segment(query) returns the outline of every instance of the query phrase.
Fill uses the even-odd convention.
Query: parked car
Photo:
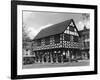
[[[24,65],[31,64],[35,63],[35,58],[33,57],[24,57],[23,62]]]

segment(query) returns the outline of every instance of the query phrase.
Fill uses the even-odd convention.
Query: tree
[[[27,31],[28,28],[25,24],[22,28],[22,37],[23,41],[26,41],[30,40],[29,35],[28,37],[29,31]]]
[[[28,46],[28,43],[26,43],[30,41],[29,35],[28,37],[29,31],[27,31],[28,27],[25,25],[23,25],[22,30],[22,38],[23,44],[23,48],[27,48],[25,47]]]
[[[89,14],[83,13],[82,16],[83,16],[83,20],[89,20],[90,16]]]

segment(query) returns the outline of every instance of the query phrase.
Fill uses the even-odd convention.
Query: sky
[[[85,16],[90,14],[83,15],[82,13],[63,13],[59,12],[61,13],[55,12],[45,12],[31,11],[23,11],[23,26],[27,27],[25,29],[26,33],[28,33],[29,38],[32,39],[34,38],[41,29],[45,28],[57,23],[62,22],[69,19],[73,19],[74,20],[76,25],[78,29],[78,30],[82,30],[84,26],[85,24],[88,29],[90,26],[89,27],[90,23],[89,25],[90,21],[88,16],[88,18]]]

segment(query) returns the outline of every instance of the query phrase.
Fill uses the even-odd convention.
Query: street
[[[89,66],[89,62],[90,64],[89,60],[81,60],[77,62],[72,61],[74,62],[70,62],[60,63],[52,63],[54,64],[50,63],[43,63],[45,64],[39,63],[37,63],[25,65],[24,64],[22,68],[25,69],[38,68],[46,68],[50,67],[48,68],[53,67],[67,67],[80,66]]]

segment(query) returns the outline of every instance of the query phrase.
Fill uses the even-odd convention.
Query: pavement
[[[72,61],[74,62],[70,62],[60,63],[52,63],[54,64],[50,63],[43,63],[45,64],[40,63],[36,63],[25,65],[24,64],[22,68],[25,69],[38,68],[44,68],[57,67],[71,67],[75,66],[73,67],[78,66],[89,66],[90,62],[89,60],[79,60],[78,62]]]

